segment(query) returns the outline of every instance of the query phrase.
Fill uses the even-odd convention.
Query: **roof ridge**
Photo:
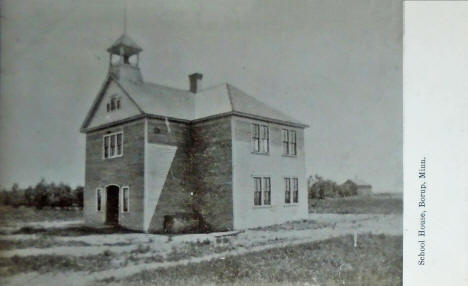
[[[142,81],[143,85],[147,84],[148,85],[152,85],[160,87],[169,89],[183,92],[187,92],[188,93],[190,91],[183,89],[174,87],[157,83],[152,82],[148,81]],[[133,84],[131,81],[127,81]],[[134,84],[136,85],[138,85],[138,84]]]
[[[228,97],[231,107],[231,110],[234,111],[234,106],[232,98],[231,90],[231,86],[230,84],[226,82],[225,84],[226,86]]]
[[[228,84],[226,83],[221,83],[205,88],[199,90],[198,93],[202,93],[202,92],[217,88],[221,86]]]

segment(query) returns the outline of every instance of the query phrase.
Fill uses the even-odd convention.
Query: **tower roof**
[[[123,33],[107,50],[108,52],[113,54],[120,55],[130,56],[134,54],[136,54],[142,51],[142,48],[135,43],[126,33]]]

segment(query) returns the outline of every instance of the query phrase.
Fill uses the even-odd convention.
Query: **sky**
[[[402,3],[398,0],[315,1],[311,0],[259,0],[155,1],[133,0],[127,3],[127,32],[143,49],[139,60],[144,80],[188,90],[188,75],[194,72],[203,72],[203,87],[228,82],[310,126],[305,133],[307,175],[318,175],[340,182],[356,177],[372,184],[376,192],[402,192]],[[84,185],[85,135],[78,132],[79,128],[107,73],[108,57],[106,50],[123,32],[124,0],[48,0],[26,1],[3,0],[1,12],[0,142],[0,186],[8,187],[17,182],[22,186],[35,185],[40,179],[77,185]]]

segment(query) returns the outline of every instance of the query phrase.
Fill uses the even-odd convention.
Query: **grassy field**
[[[358,285],[362,286],[397,285],[402,285],[402,236],[364,235],[359,238],[358,246],[353,248],[353,236],[346,236],[313,243],[308,243],[290,247],[274,249],[199,263],[153,271],[144,271],[120,281],[111,278],[101,282],[102,285],[112,283],[109,285],[205,285],[209,284],[226,285],[303,284],[307,282],[311,285]]]
[[[359,196],[340,198],[329,198],[321,200],[309,200],[309,213],[326,213],[349,214],[402,214],[403,210],[403,205],[402,194],[376,194],[368,196]]]
[[[95,285],[97,279],[101,285],[113,284],[120,285],[198,285],[215,284],[219,285],[270,284],[286,284],[303,285],[307,282],[311,285],[401,285],[402,235],[401,198],[393,196],[372,196],[320,201],[322,214],[311,214],[309,219],[244,230],[233,235],[197,234],[168,236],[129,232],[122,229],[90,229],[79,224],[83,213],[79,210],[67,210],[0,207],[0,285],[23,285],[35,280],[35,286],[48,285],[50,281],[60,281],[65,285],[70,281],[81,281],[76,285]],[[358,233],[358,247],[353,247],[353,232]],[[343,216],[335,213],[347,213],[346,208],[351,208],[350,214]],[[333,212],[329,208],[341,208]],[[150,265],[153,270],[145,271]]]
[[[350,214],[401,214],[403,205],[401,194],[375,194],[370,196],[362,196],[342,198],[330,198],[322,200],[309,200],[309,213],[327,213]],[[25,207],[14,208],[10,206],[4,206],[0,205],[0,225],[13,225],[17,223],[50,221],[61,220],[59,221],[78,220],[82,219],[82,211],[78,209],[67,210],[53,209],[48,209],[38,210],[33,208]]]
[[[20,223],[28,223],[50,221],[62,221],[79,220],[83,218],[81,209],[72,209],[68,210],[58,209],[50,209],[50,208],[39,210],[34,208],[28,207],[20,207],[16,208],[9,206],[0,205],[0,226],[13,225]]]

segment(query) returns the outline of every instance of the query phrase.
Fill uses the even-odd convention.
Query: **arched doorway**
[[[111,185],[106,187],[107,202],[106,203],[106,224],[114,225],[118,225],[119,213],[119,187],[115,185]]]

